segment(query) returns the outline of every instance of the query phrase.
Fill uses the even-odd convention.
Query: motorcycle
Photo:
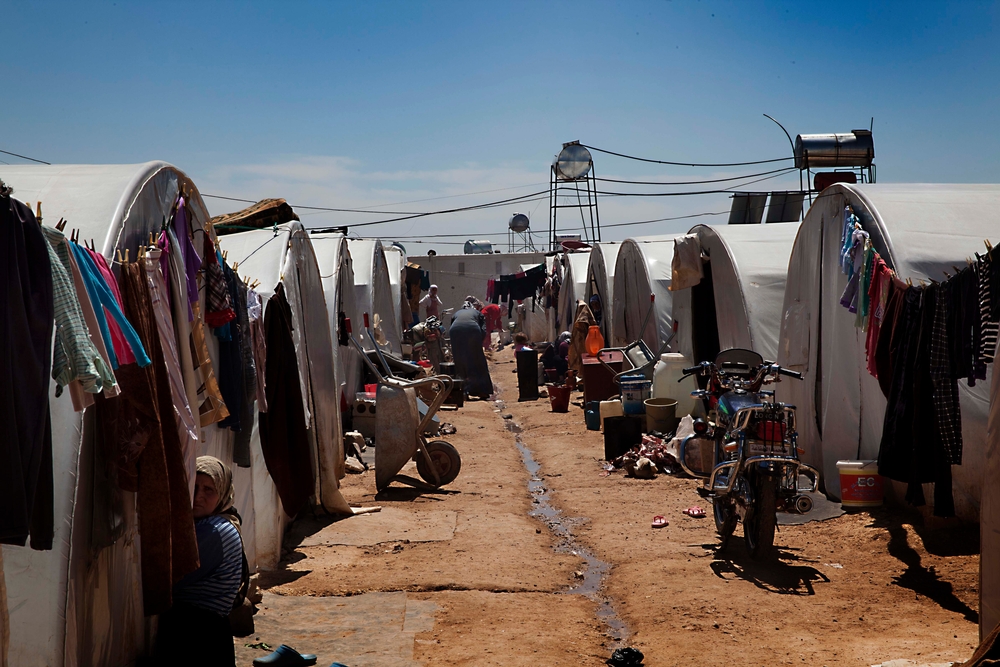
[[[413,350],[412,354],[416,359],[425,357],[431,364],[435,374],[440,373],[440,364],[448,359],[449,354],[443,323],[435,316],[430,316],[425,321],[413,326],[411,330],[413,338]]]
[[[706,479],[705,485],[697,489],[701,496],[712,501],[715,523],[724,549],[738,522],[743,524],[744,540],[751,558],[761,560],[771,557],[778,512],[806,513],[812,509],[812,499],[806,493],[816,492],[820,475],[816,469],[803,463],[799,457],[803,452],[797,445],[795,406],[774,401],[774,392],[760,389],[763,385],[779,382],[782,376],[801,380],[801,374],[764,360],[758,353],[744,349],[730,349],[720,353],[715,360],[684,369],[684,378],[696,374],[707,378],[707,388],[693,392],[691,396],[705,400],[708,418],[695,420],[695,434],[681,442],[680,463],[688,474]],[[713,464],[710,473],[693,469],[687,460],[687,450],[696,443],[711,448]],[[809,487],[800,487],[800,474],[812,479]]]

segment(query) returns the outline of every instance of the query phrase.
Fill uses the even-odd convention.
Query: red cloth
[[[874,377],[878,377],[876,358],[876,350],[882,323],[888,308],[888,296],[891,289],[891,271],[877,254],[874,259],[874,264],[868,292],[869,300],[869,317],[865,348],[867,357],[867,370]],[[885,297],[883,305],[883,291]]]
[[[481,312],[485,318],[486,322],[486,331],[483,344],[484,348],[489,348],[491,344],[491,333],[494,331],[503,331],[501,311],[500,306],[493,304],[484,307]]]
[[[136,359],[118,324],[105,308],[107,322],[115,354],[120,366],[135,363]],[[118,283],[107,262],[103,255],[86,248],[87,253],[93,258],[100,273],[110,289],[116,300],[120,309],[124,312],[122,299]]]

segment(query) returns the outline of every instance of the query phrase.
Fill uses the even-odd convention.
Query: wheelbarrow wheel
[[[449,484],[457,478],[461,468],[461,460],[457,449],[448,442],[441,440],[426,442],[425,450],[437,469],[439,478],[437,482],[425,457],[419,453],[415,456],[418,473],[422,479],[431,484],[442,486]]]

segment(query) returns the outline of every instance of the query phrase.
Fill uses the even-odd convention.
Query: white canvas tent
[[[589,303],[591,297],[596,294],[599,298],[603,309],[601,325],[602,334],[607,342],[613,341],[613,320],[614,278],[617,258],[622,244],[618,242],[601,242],[593,245],[587,270],[587,286],[584,299]]]
[[[321,273],[309,235],[299,221],[278,225],[276,230],[256,230],[220,237],[220,246],[228,252],[228,260],[238,262],[240,275],[259,280],[258,292],[264,304],[264,317],[267,315],[268,302],[279,282],[284,284],[286,296],[292,313],[292,337],[294,341],[304,411],[309,432],[312,464],[315,476],[313,493],[318,504],[333,514],[351,514],[350,508],[339,491],[339,481],[345,474],[339,395],[334,358],[334,346]],[[281,537],[287,517],[270,485],[256,483],[267,471],[256,462],[263,464],[259,433],[255,428],[251,443],[254,459],[254,501],[256,513],[257,557],[259,567],[273,567],[280,558]]]
[[[587,251],[570,252],[565,253],[560,257],[563,269],[562,285],[560,289],[557,307],[557,314],[556,327],[561,331],[572,330],[578,301],[587,299],[588,269],[591,252]]]
[[[406,255],[398,245],[383,245],[386,260],[387,270],[394,306],[396,324],[401,334],[404,323],[408,324],[411,319],[408,306],[404,308],[404,303],[402,286],[405,282]]]
[[[799,229],[789,262],[777,362],[804,374],[804,381],[786,381],[777,386],[778,398],[798,406],[799,443],[806,451],[805,460],[822,471],[828,494],[839,498],[837,459],[877,459],[886,403],[877,381],[866,372],[865,334],[854,326],[855,317],[838,303],[847,281],[838,264],[845,205],[850,203],[879,253],[904,280],[942,280],[975,251],[983,249],[983,240],[1000,231],[1000,185],[918,184],[855,185],[838,184],[824,190],[807,213]],[[985,443],[989,381],[971,387],[959,381],[964,446],[963,465],[952,467],[955,505],[958,516],[975,521],[978,517],[986,455]]]
[[[523,304],[514,308],[524,308],[524,317],[522,329],[531,342],[555,341],[558,335],[556,328],[556,308],[547,308],[537,299],[531,297],[524,300]],[[543,258],[547,274],[550,274],[556,262],[555,256]],[[520,264],[520,271],[526,271],[539,265],[537,264]],[[511,315],[511,319],[516,319],[515,315]]]
[[[74,411],[68,391],[58,398],[50,394],[50,411],[52,423],[55,533],[53,551],[40,552],[20,547],[3,547],[3,571],[6,582],[10,635],[8,658],[11,665],[26,666],[129,665],[144,648],[149,629],[143,615],[134,494],[124,493],[126,509],[125,534],[115,544],[91,556],[89,542],[90,509],[93,504],[93,478],[89,469],[95,437],[90,419]],[[14,197],[33,206],[41,200],[44,224],[52,227],[62,216],[69,221],[67,229],[80,229],[80,239],[94,239],[96,247],[110,261],[118,248],[135,250],[169,215],[180,188],[187,192],[192,224],[201,225],[209,216],[195,185],[184,173],[163,161],[136,165],[96,165],[0,166],[0,177],[14,189]]]
[[[317,259],[323,282],[329,316],[330,329],[333,340],[334,357],[337,375],[337,383],[349,404],[353,400],[354,394],[360,389],[362,373],[362,361],[354,348],[350,346],[343,347],[338,344],[338,313],[343,312],[352,322],[352,327],[359,327],[362,320],[356,305],[353,263],[346,237],[340,234],[329,234],[323,233],[310,236]]]
[[[991,384],[989,411],[986,438],[986,463],[981,506],[980,606],[980,639],[985,638],[1000,622],[1000,485],[998,481],[1000,477],[1000,374],[994,372]]]
[[[368,313],[372,321],[375,315],[379,316],[381,329],[386,339],[388,349],[397,354],[401,354],[401,337],[397,314],[400,309],[399,298],[394,298],[384,249],[380,241],[367,239],[348,239],[348,245],[353,262],[355,282],[356,305],[361,314]],[[358,337],[368,350],[371,344],[366,334]],[[355,331],[360,334],[364,325],[363,320],[354,326]],[[369,322],[374,329],[374,321]]]
[[[769,360],[776,360],[788,262],[799,223],[738,225],[696,225],[688,233],[698,235],[703,255],[710,258],[704,265],[705,276],[698,286],[673,292],[673,317],[678,330],[674,348],[693,362],[713,360],[718,351],[737,347],[755,350]]]
[[[669,291],[674,235],[663,236],[628,239],[621,244],[616,263],[614,277],[612,319],[613,346],[620,347],[642,338],[653,351],[658,350],[671,333],[673,324],[673,294]],[[651,294],[655,299],[653,315],[649,319],[644,331],[639,331],[650,307]]]

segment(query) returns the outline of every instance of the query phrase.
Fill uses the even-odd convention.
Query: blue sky
[[[9,94],[0,111],[0,148],[60,163],[114,163],[166,159],[188,172],[204,193],[250,198],[281,196],[296,204],[355,208],[432,198],[403,208],[425,210],[474,204],[546,188],[549,164],[563,142],[573,140],[621,152],[666,160],[724,162],[788,156],[788,140],[762,113],[776,116],[792,133],[847,131],[874,122],[879,181],[996,182],[1000,179],[1000,50],[996,43],[1000,7],[995,3],[798,3],[703,2],[536,3],[68,2],[4,3],[5,36],[0,45],[0,80]],[[513,209],[529,212],[538,231],[547,223],[545,201],[384,226],[385,236],[467,233],[495,239]],[[725,195],[680,198],[608,199],[600,204],[605,224],[728,210]],[[597,154],[594,165],[602,177],[684,180],[747,173],[747,169],[660,168]],[[606,238],[662,233],[690,226],[684,221],[607,230]],[[307,225],[346,224],[373,216],[316,213],[302,216]],[[755,187],[798,187],[798,177],[770,180]],[[207,199],[214,214],[240,205]]]

